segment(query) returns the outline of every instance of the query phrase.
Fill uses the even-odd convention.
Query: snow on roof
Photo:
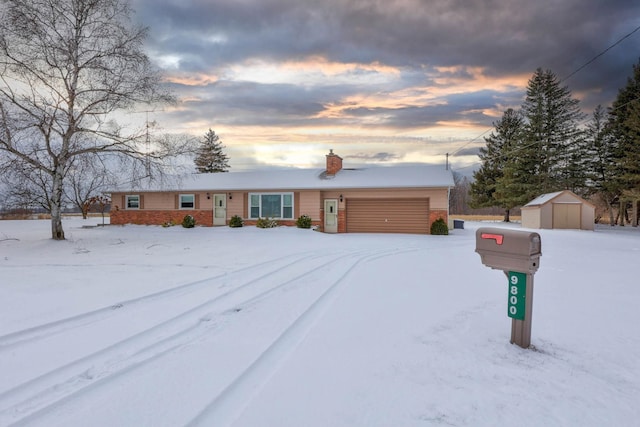
[[[541,195],[536,198],[525,205],[525,207],[530,206],[537,206],[542,205],[548,202],[564,192],[565,191],[559,191],[557,192],[549,193]]]
[[[424,165],[417,166],[372,167],[353,169],[346,168],[341,170],[334,176],[327,175],[325,169],[270,170],[247,172],[234,172],[187,175],[171,182],[144,184],[135,188],[144,191],[173,191],[177,190],[204,191],[215,190],[228,191],[261,190],[351,189],[384,188],[454,187],[452,172],[441,165]],[[115,192],[129,191],[133,189],[120,186]]]

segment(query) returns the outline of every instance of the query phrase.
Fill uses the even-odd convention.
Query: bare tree
[[[469,214],[470,209],[469,207],[471,182],[469,178],[457,172],[453,172],[454,182],[455,186],[451,190],[449,200],[450,212],[456,214]]]
[[[34,167],[30,164],[13,163],[10,167],[5,167],[0,175],[2,183],[5,189],[4,196],[6,205],[11,207],[29,211],[36,209],[40,209],[49,212],[50,208],[51,183],[48,175],[41,170]]]
[[[161,89],[159,74],[153,69],[142,48],[147,29],[131,23],[132,10],[126,0],[4,0],[0,6],[0,153],[0,167],[10,168],[17,164],[28,165],[48,177],[51,191],[48,196],[52,220],[52,239],[64,240],[61,212],[65,179],[76,157],[91,154],[98,157],[116,153],[143,164],[171,154],[171,146],[159,145],[148,151],[140,132],[127,130],[115,122],[116,114],[139,105],[171,101],[172,97]]]
[[[95,198],[101,195],[104,191],[108,190],[108,186],[115,184],[115,177],[111,174],[110,170],[103,161],[103,159],[88,155],[77,156],[73,159],[72,166],[67,175],[66,185],[64,187],[64,198],[81,210],[83,219],[86,219],[88,212],[92,205]]]

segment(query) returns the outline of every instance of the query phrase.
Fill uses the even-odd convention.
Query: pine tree
[[[228,161],[229,161],[228,157],[223,151],[224,147],[215,132],[210,129],[205,135],[200,147],[196,150],[196,157],[194,161],[198,173],[207,173],[228,172],[229,168]]]
[[[605,204],[609,214],[610,225],[614,224],[613,202],[618,198],[620,192],[618,184],[615,178],[618,173],[616,172],[617,166],[614,158],[617,140],[611,136],[607,123],[607,111],[599,104],[594,111],[591,120],[588,124],[585,134],[585,139],[586,143],[584,153],[585,162],[587,195],[598,194]]]
[[[497,191],[498,185],[504,179],[504,171],[509,155],[513,148],[520,145],[523,137],[524,121],[520,113],[512,109],[507,109],[499,121],[494,123],[495,131],[485,138],[486,146],[480,149],[479,156],[482,162],[481,168],[474,173],[474,181],[471,185],[471,206],[475,208],[499,206],[505,209],[505,221],[508,222],[510,210],[517,205],[507,198],[503,197],[503,193]]]
[[[503,177],[496,183],[496,191],[494,197],[504,206],[514,207],[524,205],[540,194],[538,189],[539,184],[537,175],[540,169],[539,159],[531,153],[531,147],[527,145],[527,140],[523,139],[519,143],[512,146],[503,153],[505,160],[503,168]]]
[[[535,174],[536,180],[532,182],[531,195],[537,195],[561,189],[575,188],[585,181],[580,172],[581,153],[583,145],[583,135],[578,123],[585,117],[580,109],[578,100],[573,98],[567,86],[562,87],[557,77],[550,70],[544,71],[539,67],[529,81],[525,100],[522,109],[527,122],[527,138],[520,155],[532,156],[536,163]]]
[[[618,165],[616,176],[621,191],[629,191],[640,190],[640,63],[633,66],[633,76],[629,78],[626,86],[620,90],[609,113],[608,125],[613,137],[618,141],[614,156],[614,164]]]

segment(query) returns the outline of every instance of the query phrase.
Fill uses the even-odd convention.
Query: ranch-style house
[[[447,223],[449,214],[449,193],[454,184],[451,171],[441,165],[433,165],[343,168],[343,159],[331,150],[326,159],[326,169],[301,169],[201,174],[190,175],[174,184],[115,190],[111,192],[112,203],[111,224],[161,224],[169,222],[180,223],[186,214],[194,216],[197,226],[226,226],[232,216],[240,216],[246,225],[253,225],[260,218],[274,218],[281,225],[293,225],[301,215],[308,215],[319,230],[328,233],[407,233],[428,234],[432,223],[440,217]]]

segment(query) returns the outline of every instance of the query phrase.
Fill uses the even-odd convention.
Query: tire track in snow
[[[233,271],[229,273],[224,273],[184,284],[176,287],[115,303],[111,305],[73,316],[0,336],[0,352],[7,350],[19,344],[48,337],[75,328],[87,325],[107,319],[122,312],[127,309],[132,309],[141,304],[145,304],[172,297],[185,295],[211,285],[213,281],[224,278],[230,280],[237,276],[241,276],[252,270],[268,267],[274,272],[282,268],[286,268],[297,263],[311,253],[318,256],[323,256],[313,252],[301,253],[292,261],[291,256],[285,256]],[[280,261],[287,261],[280,266]]]
[[[400,249],[384,250],[360,256],[299,316],[231,383],[200,412],[188,425],[189,427],[208,426],[230,426],[240,417],[251,401],[277,372],[287,359],[298,347],[304,340],[315,325],[332,305],[340,294],[345,279],[360,263],[387,256],[416,251],[416,249]]]
[[[265,299],[285,287],[306,284],[305,277],[316,273],[326,267],[346,258],[344,254],[335,254],[330,255],[320,255],[306,259],[321,262],[312,269],[306,269],[301,273],[294,271],[299,262],[288,263],[284,269],[277,269],[247,282],[166,321],[97,352],[51,371],[0,394],[0,424],[7,422],[28,422],[54,409],[65,400],[88,388],[107,384],[110,380],[148,363],[190,342],[230,321],[229,315],[237,312],[237,308],[246,306]],[[267,282],[267,289],[253,289],[275,274],[289,276],[285,281]],[[362,260],[361,256],[349,269]],[[291,269],[296,275],[291,277]]]

